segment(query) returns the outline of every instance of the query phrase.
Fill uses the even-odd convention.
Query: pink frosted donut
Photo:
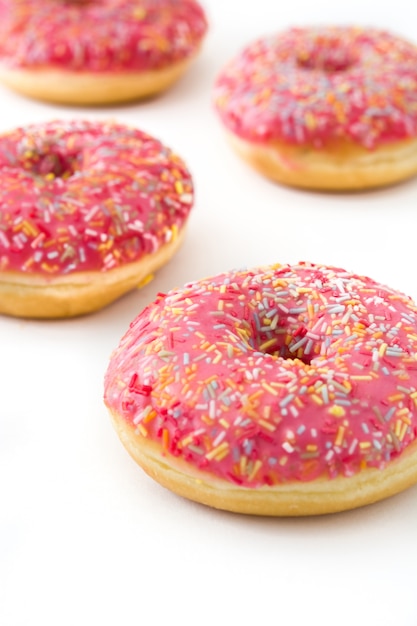
[[[82,314],[97,310],[150,278],[155,270],[168,261],[181,244],[186,224],[193,201],[193,187],[191,177],[183,161],[160,142],[139,130],[115,123],[79,121],[54,121],[47,123],[18,128],[0,137],[0,313],[28,317],[62,317]]]
[[[69,104],[104,104],[146,97],[166,89],[182,75],[197,54],[207,28],[206,17],[200,5],[194,0],[0,0],[0,80],[12,88],[31,97]]]
[[[259,40],[245,48],[220,74],[215,85],[215,106],[233,144],[239,153],[266,176],[289,185],[321,189],[356,189],[390,184],[417,173],[417,47],[391,34],[377,30],[348,27],[325,28],[294,28],[280,34]]]
[[[133,458],[156,480],[180,495],[218,508],[250,514],[281,515],[306,515],[333,512],[365,505],[393,494],[417,482],[417,308],[410,298],[368,278],[331,267],[302,263],[294,266],[280,265],[226,273],[162,294],[135,319],[112,356],[105,379],[105,401],[121,439]]]

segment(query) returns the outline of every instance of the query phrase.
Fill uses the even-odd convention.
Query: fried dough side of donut
[[[181,458],[167,454],[159,444],[145,438],[139,438],[134,427],[112,411],[111,416],[114,427],[122,443],[133,459],[151,478],[178,495],[211,507],[238,513],[253,515],[289,517],[294,516],[308,516],[335,513],[368,505],[392,496],[408,488],[417,482],[417,442],[413,443],[401,457],[392,462],[383,470],[368,468],[349,478],[341,476],[331,480],[327,478],[315,479],[314,483],[308,482],[290,482],[271,487],[248,488],[235,485],[192,467]]]
[[[385,145],[371,151],[345,142],[318,150],[303,146],[293,146],[277,141],[266,144],[255,144],[228,133],[228,140],[237,153],[254,168],[269,179],[291,186],[313,190],[344,191],[351,191],[391,185],[412,177],[417,173],[417,139]]]
[[[106,105],[143,99],[154,96],[172,86],[187,70],[196,55],[192,55],[189,59],[177,62],[167,67],[156,70],[150,70],[138,72],[108,73],[71,72],[64,69],[32,69],[0,67],[0,81],[21,94],[36,99],[59,104],[80,105]]]
[[[42,276],[23,275],[16,272],[0,272],[0,313],[18,317],[47,319],[71,317],[92,313],[106,306],[128,292],[147,283],[152,277],[153,273],[167,263],[180,247],[185,236],[185,226],[175,239],[161,247],[158,251],[137,261],[106,272],[85,272],[49,279]]]

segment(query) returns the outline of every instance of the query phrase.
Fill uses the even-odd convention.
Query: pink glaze
[[[190,464],[235,484],[254,487],[294,480],[308,481],[320,476],[352,475],[367,467],[383,468],[417,438],[417,308],[408,297],[366,278],[335,268],[303,263],[295,266],[274,266],[227,273],[186,285],[181,289],[162,294],[136,318],[112,355],[105,380],[105,403],[135,427],[138,438],[146,437],[160,443],[162,453],[182,457]]]
[[[190,175],[182,160],[157,140],[136,129],[113,123],[78,121],[56,121],[49,123],[19,128],[0,137],[0,271],[14,271],[53,276],[83,271],[107,271],[126,263],[137,261],[146,254],[150,254],[175,237],[186,221],[193,203],[193,187]]]
[[[106,72],[136,71],[160,68],[187,58],[195,52],[207,29],[205,14],[199,4],[194,0],[91,0],[0,0],[0,61],[14,67],[31,69],[51,67],[75,71]]]
[[[312,145],[317,149],[331,141],[345,139],[370,149],[386,142],[393,142],[417,136],[417,47],[386,32],[350,27],[332,27],[328,28],[295,28],[271,37],[259,40],[245,48],[219,75],[215,88],[215,105],[222,121],[230,132],[246,140],[263,143],[277,140],[297,145]]]

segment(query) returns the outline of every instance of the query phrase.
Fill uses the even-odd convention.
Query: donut
[[[50,318],[68,317],[96,311],[132,289],[149,281],[154,271],[167,262],[180,246],[193,202],[193,186],[191,176],[182,160],[156,139],[137,129],[113,122],[69,121],[54,121],[17,128],[0,136],[0,313],[21,317]]]
[[[410,298],[371,279],[338,268],[302,262],[295,265],[277,265],[223,273],[162,294],[136,317],[110,358],[104,382],[104,400],[119,437],[130,454],[152,478],[179,495],[215,508],[246,514],[277,516],[299,516],[337,512],[376,502],[412,485],[417,479],[417,307]]]
[[[387,32],[356,27],[317,27],[313,28],[293,28],[270,37],[260,39],[248,46],[219,73],[214,85],[214,107],[232,145],[243,158],[262,174],[271,179],[290,186],[321,190],[357,190],[393,184],[417,173],[417,47]]]
[[[207,21],[202,7],[194,0],[18,0],[0,0],[0,82],[27,96],[52,102],[79,105],[109,104],[144,98],[161,92],[178,80],[198,53],[207,28]]]

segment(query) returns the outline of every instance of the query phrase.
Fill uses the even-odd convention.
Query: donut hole
[[[306,70],[314,70],[329,73],[343,72],[347,70],[357,63],[358,59],[357,53],[345,42],[336,37],[317,36],[312,39],[302,44],[296,51],[296,62],[299,67]]]
[[[311,365],[311,360],[316,356],[313,343],[307,339],[303,340],[308,330],[303,326],[284,328],[279,328],[273,333],[260,332],[253,337],[253,347],[255,351],[277,358],[288,360],[297,360],[301,361],[307,365]]]
[[[257,307],[252,311],[252,315],[246,320],[243,320],[235,338],[247,346],[249,350],[271,356],[278,359],[293,360],[299,360],[308,365],[320,353],[322,337],[311,333],[308,325],[296,315],[286,314],[279,310],[272,300],[269,307]],[[304,304],[299,302],[302,309]]]
[[[79,168],[78,163],[78,159],[76,155],[64,155],[58,152],[50,151],[44,153],[40,152],[29,152],[25,154],[22,165],[25,170],[37,177],[48,179],[62,178],[66,179],[73,175]]]

